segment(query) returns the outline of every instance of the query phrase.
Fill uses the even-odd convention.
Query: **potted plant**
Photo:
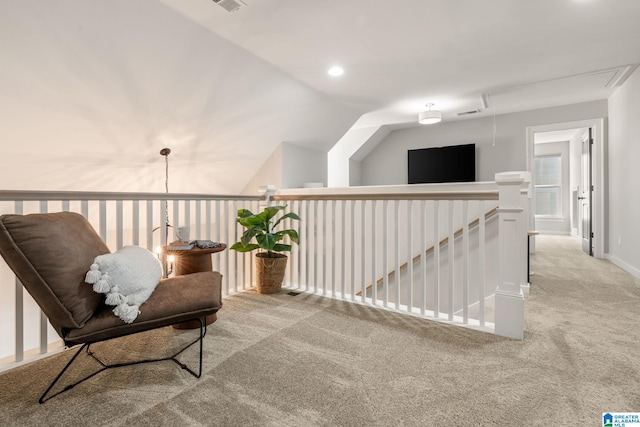
[[[246,209],[239,209],[237,213],[237,222],[246,228],[239,242],[232,245],[230,249],[240,252],[246,252],[261,249],[256,255],[256,285],[258,293],[267,294],[280,292],[283,281],[288,257],[281,252],[291,251],[291,245],[281,242],[287,235],[292,243],[299,243],[299,237],[297,231],[293,229],[276,230],[283,220],[289,218],[293,220],[301,220],[297,214],[291,212],[281,215],[278,219],[276,216],[285,210],[287,205],[281,206],[267,206],[262,212],[255,214]]]

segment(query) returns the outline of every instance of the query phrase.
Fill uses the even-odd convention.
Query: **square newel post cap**
[[[270,204],[271,202],[271,198],[276,192],[276,186],[272,184],[269,184],[261,186],[258,189],[258,193],[265,198],[264,199],[264,200],[260,202],[260,204],[266,206]]]
[[[521,190],[525,184],[525,179],[527,176],[527,172],[504,172],[495,174],[495,181],[499,191],[499,196],[500,212],[520,212],[522,209],[520,198]]]
[[[268,184],[266,185],[260,186],[258,189],[258,193],[261,195],[267,194],[271,194],[275,193],[276,189],[276,186],[272,184]]]

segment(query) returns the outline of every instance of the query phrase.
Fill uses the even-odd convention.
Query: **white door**
[[[593,234],[591,221],[592,217],[591,207],[593,190],[592,183],[592,147],[593,143],[592,132],[592,128],[590,128],[583,139],[582,144],[581,169],[581,175],[580,194],[578,198],[580,203],[580,207],[579,211],[580,215],[582,246],[583,251],[593,257]]]

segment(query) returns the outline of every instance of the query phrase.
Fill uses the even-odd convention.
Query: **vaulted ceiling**
[[[640,61],[640,24],[640,2],[636,0],[405,0],[399,1],[377,0],[320,1],[314,0],[223,0],[222,5],[239,4],[239,8],[232,13],[210,0],[161,0],[166,4],[203,26],[279,68],[291,76],[381,122],[415,122],[416,115],[429,101],[450,120],[459,118],[458,114],[478,110],[485,114],[495,114],[606,98],[630,73]],[[331,78],[326,71],[333,64],[340,64],[346,70],[341,78]]]

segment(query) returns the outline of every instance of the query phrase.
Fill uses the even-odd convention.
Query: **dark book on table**
[[[216,242],[214,242],[210,240],[195,240],[195,245],[199,248],[203,249],[208,248],[214,248],[222,246],[222,243]]]

